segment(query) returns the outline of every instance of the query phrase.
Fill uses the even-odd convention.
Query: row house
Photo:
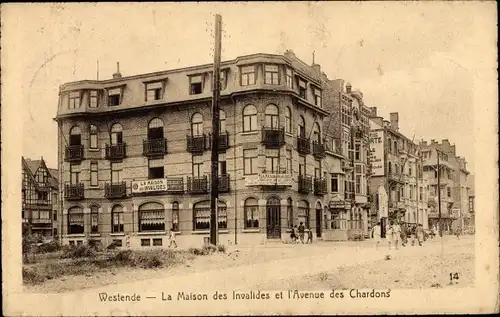
[[[57,170],[48,168],[42,157],[40,160],[33,160],[22,157],[22,227],[23,235],[32,234],[40,236],[46,239],[58,238],[58,211],[59,207]]]
[[[165,246],[168,230],[176,231],[180,247],[198,246],[209,236],[210,220],[210,187],[212,64],[126,77],[122,77],[118,69],[111,79],[98,81],[88,80],[66,83],[60,87],[57,120],[59,131],[59,167],[64,196],[61,229],[64,244],[76,244],[91,240],[133,247]],[[338,173],[325,165],[327,153],[340,163],[339,152],[325,144],[324,121],[329,114],[325,106],[322,83],[316,67],[307,65],[288,50],[284,55],[252,54],[221,63],[221,90],[220,107],[218,228],[220,244],[257,244],[287,239],[291,227],[302,222],[320,238],[330,218],[327,199],[331,186],[331,176]]]

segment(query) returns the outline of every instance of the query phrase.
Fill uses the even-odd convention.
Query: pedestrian
[[[415,246],[416,230],[416,225],[412,225],[411,228],[411,233],[410,231],[411,237],[411,245],[414,246]]]
[[[401,227],[398,222],[399,221],[396,221],[393,226],[393,240],[396,250],[398,250],[399,240],[400,242],[401,236]]]
[[[408,234],[407,225],[406,223],[402,223],[404,224],[400,227],[401,229],[401,238],[402,246],[405,247],[408,239]]]
[[[455,230],[455,234],[457,237],[457,239],[460,239],[461,230],[460,227],[457,227]]]
[[[298,226],[294,225],[296,226],[291,226],[291,231],[290,236],[292,244],[296,244],[297,241],[296,228]]]
[[[173,245],[171,244],[175,245],[175,248],[177,248],[176,240],[176,236],[173,226],[170,231],[169,240],[170,240],[169,247],[169,248]]]
[[[424,230],[422,224],[418,224],[417,228],[416,229],[416,234],[417,240],[419,244],[419,246],[422,246],[422,243],[424,239]]]
[[[299,239],[301,244],[304,244],[304,240],[305,228],[303,222],[300,222],[298,229],[299,235]]]
[[[390,223],[386,230],[386,238],[388,243],[389,249],[390,251],[391,249],[393,238],[393,221],[390,221]]]
[[[310,227],[308,230],[307,228],[308,236],[306,244],[313,243],[313,235],[312,230]]]
[[[376,225],[372,228],[371,235],[372,238],[374,239],[376,250],[378,250],[379,245],[381,241],[381,230],[380,221],[378,221]]]

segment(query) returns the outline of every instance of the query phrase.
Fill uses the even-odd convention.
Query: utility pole
[[[211,167],[211,203],[210,226],[210,244],[217,245],[217,211],[218,189],[219,139],[220,130],[219,129],[219,117],[220,77],[221,47],[221,16],[217,14],[215,17],[215,44],[214,55],[213,78],[212,83],[213,87],[212,108],[212,122]]]
[[[442,224],[441,205],[441,196],[440,177],[440,154],[439,150],[436,149],[437,159],[437,172],[438,200],[438,212],[439,218],[438,222],[439,226],[439,234],[441,238],[442,236]]]

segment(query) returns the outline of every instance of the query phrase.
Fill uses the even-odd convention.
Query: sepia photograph
[[[87,3],[3,4],[1,9],[2,149],[2,256],[5,315],[111,315],[394,314],[499,313],[498,109],[496,7],[494,2],[335,2]]]

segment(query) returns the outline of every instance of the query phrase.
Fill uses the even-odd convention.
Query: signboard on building
[[[384,134],[383,129],[379,131],[371,131],[369,137],[370,149],[370,153],[369,157],[371,166],[371,176],[385,176],[384,147]]]
[[[378,202],[379,207],[378,214],[378,219],[382,218],[383,217],[388,217],[388,196],[386,191],[384,187],[380,186],[378,189],[378,198],[379,204]]]
[[[161,179],[152,179],[141,181],[133,181],[132,184],[132,193],[139,193],[152,192],[167,191],[167,179],[163,178]]]
[[[289,187],[292,186],[293,180],[291,174],[281,174],[263,173],[256,175],[250,175],[245,177],[245,185],[248,186],[285,186]]]

